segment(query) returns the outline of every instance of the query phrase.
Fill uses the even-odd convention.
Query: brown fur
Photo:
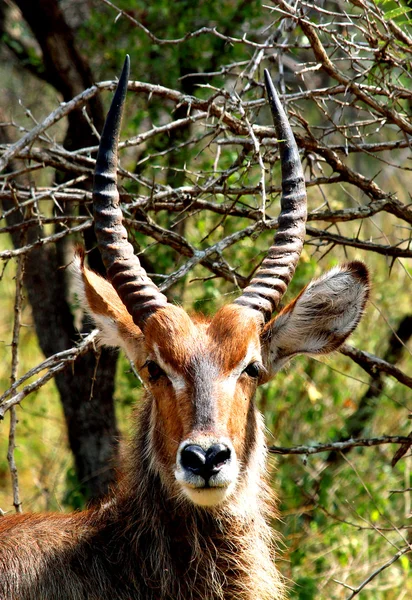
[[[256,316],[251,317],[249,310],[239,306],[233,305],[223,306],[216,314],[210,323],[209,334],[215,345],[216,360],[222,365],[222,369],[224,373],[231,371],[242,359],[246,354],[248,348],[253,339],[258,347],[259,346],[260,330],[260,323]]]
[[[254,404],[256,386],[269,379],[286,360],[298,352],[321,353],[333,349],[347,337],[359,321],[368,292],[367,274],[363,265],[352,263],[310,284],[303,293],[261,331],[261,320],[256,312],[244,307],[231,305],[220,309],[213,319],[191,318],[180,308],[168,304],[148,318],[143,334],[134,323],[108,283],[78,264],[81,292],[102,332],[102,340],[110,345],[121,345],[139,370],[146,389],[145,397],[136,415],[136,433],[125,461],[124,475],[110,497],[97,508],[71,515],[23,515],[0,519],[0,599],[15,600],[223,600],[280,600],[284,595],[284,585],[275,565],[274,535],[268,523],[274,516],[274,498],[266,482],[263,422]],[[199,486],[183,468],[179,454],[182,444],[195,444],[206,450],[216,443],[231,445],[228,483]],[[155,377],[150,374],[150,361],[156,362],[160,370]],[[248,370],[252,364],[259,364],[260,374]]]
[[[209,511],[192,506],[181,498],[173,498],[163,486],[150,461],[150,417],[154,406],[148,397],[138,413],[138,433],[130,449],[125,470],[126,474],[108,501],[98,508],[71,515],[23,515],[0,519],[0,598],[10,600],[105,600],[190,600],[271,600],[281,597],[282,584],[273,562],[271,530],[266,523],[273,500],[263,480],[255,489],[240,490],[230,505]],[[257,507],[251,512],[245,509],[256,495]]]
[[[193,321],[185,311],[179,307],[172,305],[167,305],[165,308],[161,309],[149,319],[145,331],[145,338],[148,351],[153,351],[155,344],[160,349],[164,359],[173,368],[178,371],[184,371],[188,368],[190,361],[195,353],[202,351],[202,343],[199,337],[199,333],[198,329]]]

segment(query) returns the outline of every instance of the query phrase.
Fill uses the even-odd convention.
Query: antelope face
[[[226,501],[242,483],[247,484],[251,476],[259,477],[263,444],[260,419],[253,402],[256,386],[270,379],[295,354],[319,355],[335,351],[355,328],[362,314],[368,293],[368,274],[363,264],[355,262],[334,269],[308,285],[303,292],[265,326],[256,310],[236,304],[223,307],[211,321],[190,318],[183,309],[169,304],[156,310],[146,321],[143,333],[136,325],[110,283],[90,271],[78,259],[77,264],[80,295],[101,331],[101,342],[123,348],[139,369],[147,390],[151,422],[148,451],[152,467],[162,478],[172,495],[182,493],[196,505],[212,507]]]
[[[169,482],[173,479],[178,488],[196,505],[213,506],[222,502],[233,492],[256,446],[257,420],[253,399],[259,379],[264,369],[260,349],[258,319],[245,317],[248,309],[231,305],[220,310],[211,322],[194,321],[181,309],[170,305],[154,314],[148,321],[145,330],[147,360],[141,372],[153,400],[151,441],[156,458]]]

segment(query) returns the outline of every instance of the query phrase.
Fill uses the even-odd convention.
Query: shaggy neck
[[[273,560],[272,533],[266,522],[274,502],[265,484],[262,469],[264,449],[261,424],[259,418],[259,442],[251,461],[243,471],[238,487],[228,503],[214,509],[205,509],[197,507],[188,500],[170,492],[169,487],[163,483],[150,453],[150,434],[151,406],[146,399],[139,416],[139,428],[131,450],[126,475],[120,485],[120,494],[109,509],[112,514],[111,521],[117,536],[126,537],[129,555],[125,561],[139,565],[139,575],[153,587],[153,598],[165,598],[203,600],[267,600],[281,597],[281,592],[274,596],[274,590],[282,588]]]

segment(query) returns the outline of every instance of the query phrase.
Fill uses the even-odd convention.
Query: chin
[[[198,506],[211,508],[221,504],[229,497],[232,486],[222,487],[196,488],[186,486],[182,486],[185,496],[194,504]]]

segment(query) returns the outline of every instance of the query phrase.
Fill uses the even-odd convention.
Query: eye
[[[163,374],[164,376],[164,372],[159,366],[156,362],[149,360],[146,364],[150,378],[151,382],[156,382]]]
[[[258,378],[261,370],[261,366],[260,363],[256,362],[252,362],[244,369],[243,373],[246,373],[249,377],[254,378]]]

